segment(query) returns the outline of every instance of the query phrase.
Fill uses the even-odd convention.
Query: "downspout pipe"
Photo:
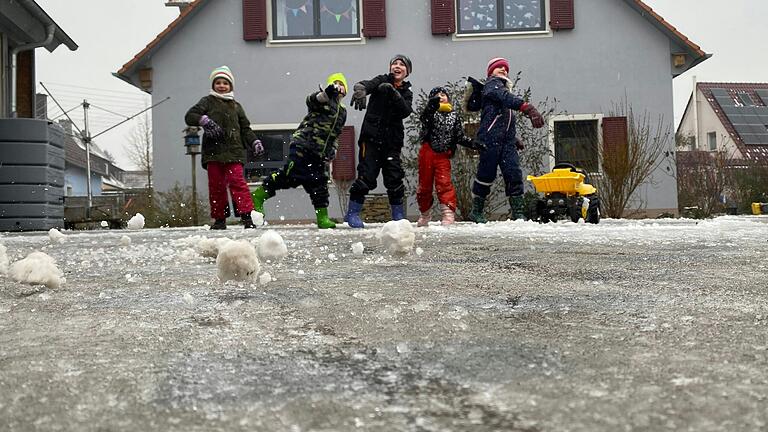
[[[21,52],[35,49],[50,44],[53,40],[56,29],[56,25],[52,24],[46,25],[47,37],[42,41],[38,42],[34,42],[16,47],[11,50],[11,88],[10,92],[11,100],[11,117],[17,117],[17,67],[17,55]]]

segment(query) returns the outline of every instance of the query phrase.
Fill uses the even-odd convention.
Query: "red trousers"
[[[244,178],[243,167],[242,163],[234,162],[230,163],[214,162],[207,162],[209,198],[212,219],[225,219],[225,212],[228,202],[227,188],[228,186],[232,196],[237,210],[241,214],[249,214],[253,209],[253,203],[248,186]]]
[[[451,152],[438,153],[434,152],[428,143],[423,143],[418,156],[418,163],[419,169],[418,174],[419,182],[418,180],[417,198],[419,209],[422,213],[427,211],[433,206],[433,182],[436,190],[439,202],[447,206],[455,212],[457,199],[455,189],[451,180],[451,162],[450,160]]]

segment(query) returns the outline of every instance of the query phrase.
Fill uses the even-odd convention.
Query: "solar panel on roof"
[[[732,98],[725,96],[716,96],[715,99],[721,107],[731,107],[736,106],[735,103]]]
[[[762,101],[764,105],[768,105],[768,89],[757,89],[756,92],[762,100]]]
[[[712,88],[711,91],[712,94],[717,97],[718,96],[728,96],[728,91],[724,89],[720,88]]]

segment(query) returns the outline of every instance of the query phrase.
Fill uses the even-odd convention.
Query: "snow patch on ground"
[[[351,248],[354,255],[362,255],[364,251],[364,246],[362,242],[356,242],[351,245]]]
[[[7,247],[2,244],[0,244],[0,274],[4,275],[7,274],[9,267],[9,259],[7,255]]]
[[[244,240],[234,241],[231,240],[220,248],[216,261],[218,272],[218,276],[221,282],[225,282],[230,280],[239,281],[252,281],[258,273],[260,268],[259,261],[254,247],[248,241]]]
[[[59,230],[55,228],[51,228],[48,232],[50,242],[54,244],[59,244],[63,243],[66,237],[66,235],[62,234]]]
[[[131,244],[131,238],[125,235],[123,236],[122,236],[120,240],[120,244],[123,246],[127,246]]]
[[[35,285],[42,284],[49,288],[58,288],[65,280],[63,277],[63,272],[57,267],[54,259],[43,252],[32,252],[27,257],[12,264],[9,269],[9,275],[18,282]]]
[[[209,238],[201,237],[195,246],[195,248],[202,257],[216,258],[219,254],[221,249],[234,240],[225,237],[219,238]]]

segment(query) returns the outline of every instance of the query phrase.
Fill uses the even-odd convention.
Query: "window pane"
[[[256,157],[248,150],[247,161],[245,165],[245,176],[249,182],[261,181],[264,176],[280,168],[284,165],[287,155],[290,140],[293,130],[272,130],[270,131],[255,131],[257,137],[261,140],[265,150],[263,155]]]
[[[555,155],[556,163],[563,162],[568,162],[589,172],[598,172],[598,161],[597,148],[598,138],[597,131],[598,129],[596,120],[581,120],[577,121],[555,121]]]
[[[459,29],[463,32],[489,32],[498,30],[497,22],[498,20],[498,0],[459,0]]]
[[[275,18],[276,32],[278,37],[314,36],[313,0],[274,0],[274,7],[273,11]]]
[[[543,4],[543,0],[504,0],[504,29],[509,30],[539,30],[544,29],[544,19],[543,15],[544,9]]]
[[[320,32],[322,36],[358,36],[357,0],[320,0]]]

